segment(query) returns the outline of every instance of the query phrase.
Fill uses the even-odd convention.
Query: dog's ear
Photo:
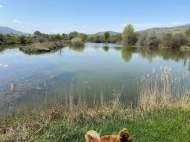
[[[122,138],[126,136],[126,133],[128,133],[126,128],[123,128],[119,133],[120,137]]]

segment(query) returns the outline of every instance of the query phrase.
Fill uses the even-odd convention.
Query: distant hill
[[[186,25],[179,26],[169,27],[159,27],[161,28],[157,27],[148,29],[140,31],[137,31],[137,33],[141,33],[146,31],[146,32],[150,33],[149,32],[155,31],[157,33],[177,33],[181,32],[184,33],[190,25],[190,24],[186,24]]]
[[[140,33],[145,32],[145,31],[149,33],[153,31],[155,31],[157,33],[177,33],[181,32],[184,33],[190,25],[190,24],[186,24],[186,25],[179,26],[167,27],[157,27],[144,30],[140,31],[136,31],[136,33]],[[100,32],[93,34],[89,34],[92,35],[104,35],[104,34],[106,31],[102,32]],[[110,35],[113,34],[122,34],[118,32],[108,31],[110,34]]]
[[[118,32],[109,31],[105,31],[103,32],[99,32],[91,35],[97,35],[101,36],[104,35],[105,32],[109,32],[110,35],[115,34],[121,34]]]
[[[1,32],[1,28],[2,30],[2,34],[12,34],[10,33],[15,34],[19,34],[26,35],[28,33],[24,33],[20,31],[12,29],[12,28],[0,26],[0,34]]]

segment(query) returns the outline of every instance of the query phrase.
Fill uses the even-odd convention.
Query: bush
[[[71,42],[72,46],[80,46],[84,45],[84,44],[81,38],[77,37],[76,37],[72,39],[71,38]]]
[[[26,40],[24,36],[20,36],[22,37],[19,37],[19,40],[20,44],[26,44],[27,41]]]
[[[181,33],[178,33],[174,35],[173,36],[172,40],[173,48],[179,48],[184,45],[186,45],[188,41],[186,36],[185,35]]]
[[[172,48],[173,44],[172,46],[172,42],[173,38],[172,40],[172,34],[170,33],[166,33],[168,34],[165,34],[161,41],[161,44],[165,47]]]
[[[152,31],[148,36],[147,38],[146,45],[150,47],[158,47],[158,46],[160,42],[160,41],[157,36],[155,31]]]
[[[144,33],[141,33],[138,39],[138,43],[137,44],[141,46],[145,46],[146,44],[148,33],[146,32],[142,32]]]

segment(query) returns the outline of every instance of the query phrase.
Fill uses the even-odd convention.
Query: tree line
[[[0,38],[0,44],[13,44],[17,43],[24,44],[28,44],[36,42],[41,42],[41,43],[45,42],[54,41],[58,41],[62,40],[66,43],[70,43],[72,39],[77,37],[77,40],[81,40],[83,42],[104,43],[118,43],[128,45],[133,45],[144,46],[153,47],[174,48],[178,48],[182,46],[190,46],[190,25],[189,28],[184,32],[186,33],[173,33],[175,34],[169,33],[159,33],[159,34],[154,31],[150,32],[146,32],[146,31],[141,33],[135,32],[133,26],[130,24],[124,28],[122,33],[120,34],[110,34],[109,32],[105,32],[103,35],[99,35],[93,34],[95,35],[88,35],[83,33],[79,33],[75,31],[68,34],[64,33],[60,34],[44,34],[37,30],[31,35],[32,34],[26,35],[19,35],[9,34],[1,35]]]

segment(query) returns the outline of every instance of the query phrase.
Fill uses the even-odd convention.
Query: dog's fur
[[[94,133],[91,133],[88,131],[85,136],[87,142],[129,142],[133,140],[133,139],[129,134],[126,128],[124,128],[124,129],[120,131],[118,135],[107,135],[100,137],[100,138],[95,135],[99,134],[95,131],[93,130],[89,130]]]

